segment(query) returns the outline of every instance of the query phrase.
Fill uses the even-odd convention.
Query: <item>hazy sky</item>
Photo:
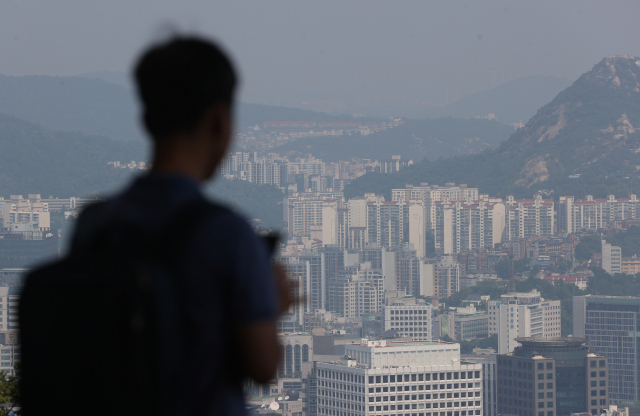
[[[609,2],[584,0],[491,1],[487,0],[357,1],[308,1],[114,0],[98,2],[83,0],[0,0],[0,73],[8,75],[73,75],[101,70],[128,71],[138,52],[170,26],[214,36],[231,51],[242,73],[242,98],[247,101],[298,106],[301,102],[339,100],[355,103],[401,97],[442,105],[447,90],[460,90],[463,95],[490,86],[490,70],[514,78],[537,74],[575,79],[607,55],[621,54],[640,55],[640,1],[634,0]]]

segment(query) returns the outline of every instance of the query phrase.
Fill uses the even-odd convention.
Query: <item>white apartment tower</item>
[[[534,199],[524,199],[518,200],[510,196],[505,200],[506,210],[506,240],[510,240],[545,235],[553,235],[555,218],[554,203],[552,199],[543,199],[540,195],[536,195]]]
[[[426,211],[426,216],[425,220],[428,231],[435,227],[435,203],[439,201],[475,201],[479,200],[479,192],[478,188],[468,188],[464,183],[457,186],[453,183],[448,183],[441,187],[437,185],[430,185],[422,182],[420,186],[406,185],[406,189],[392,189],[392,201],[415,200],[424,200]]]
[[[608,273],[612,275],[618,273],[622,273],[622,252],[621,247],[617,246],[613,246],[605,240],[602,240],[602,247],[601,251],[602,259],[602,268]]]
[[[482,364],[461,363],[459,345],[439,342],[404,342],[372,341],[364,339],[358,344],[345,346],[346,355],[339,361],[330,363],[317,363],[317,402],[318,416],[382,416],[392,415],[445,416],[450,412],[461,416],[482,415]]]
[[[483,247],[492,248],[501,241],[505,225],[505,205],[500,202],[476,201],[450,201],[446,200],[434,202],[435,221],[433,225],[436,252],[440,254],[452,254]]]
[[[562,196],[559,199],[558,216],[558,226],[559,230],[569,233],[573,233],[583,230],[596,230],[602,228],[608,228],[613,221],[618,221],[623,220],[640,218],[640,201],[635,194],[630,194],[628,198],[620,198],[616,199],[614,195],[608,195],[606,199],[595,199],[590,195],[586,195],[585,199],[576,199],[572,196]]]
[[[561,336],[561,306],[559,300],[545,301],[536,289],[529,293],[514,293],[502,295],[500,301],[489,301],[488,305],[489,319],[489,335],[498,334],[498,354],[507,354],[520,344],[514,340],[519,337],[536,337],[545,338]]]

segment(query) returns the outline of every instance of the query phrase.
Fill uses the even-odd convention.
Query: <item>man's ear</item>
[[[220,103],[212,105],[207,112],[206,119],[207,127],[211,136],[217,139],[222,139],[226,140],[231,133],[232,128],[231,125],[232,124],[230,107],[229,105]]]

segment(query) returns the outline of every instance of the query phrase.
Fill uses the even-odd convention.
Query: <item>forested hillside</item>
[[[147,161],[147,147],[141,142],[129,142],[115,141],[104,137],[88,136],[77,133],[54,132],[11,116],[0,114],[0,196],[7,197],[12,194],[41,194],[45,196],[65,197],[76,196],[82,197],[98,195],[104,197],[121,188],[136,175],[143,174],[145,171],[114,168],[106,163],[112,161]],[[211,195],[241,212],[250,219],[258,219],[261,225],[267,227],[282,227],[282,192],[272,186],[262,186],[243,181],[232,182],[220,177],[206,189]]]
[[[410,120],[400,126],[364,136],[359,135],[333,136],[300,139],[275,149],[282,154],[296,155],[312,154],[316,157],[328,162],[356,157],[368,159],[390,159],[391,155],[398,154],[405,158],[410,158],[417,162],[424,159],[435,160],[439,158],[479,153],[486,149],[495,148],[513,132],[512,127],[490,120],[443,118],[440,119]]]

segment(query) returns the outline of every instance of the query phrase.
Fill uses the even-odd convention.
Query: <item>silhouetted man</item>
[[[256,236],[245,220],[227,209],[221,208],[216,214],[207,219],[177,252],[175,261],[178,266],[187,320],[186,353],[184,367],[186,385],[185,414],[192,416],[208,414],[239,415],[245,413],[241,382],[247,376],[260,383],[268,382],[275,374],[278,362],[279,346],[276,334],[276,318],[290,303],[282,269],[271,267],[267,248],[262,240]],[[229,145],[232,131],[232,108],[236,77],[232,64],[222,51],[211,42],[193,37],[177,37],[167,42],[155,45],[143,54],[135,69],[135,76],[142,105],[144,124],[153,142],[153,159],[150,174],[139,178],[124,192],[109,202],[105,222],[110,225],[109,242],[136,250],[137,245],[163,238],[163,231],[184,207],[201,198],[200,184],[213,176]],[[129,241],[119,231],[133,229],[149,238],[144,241]],[[85,230],[80,222],[75,241],[82,241],[82,234],[91,231]]]

